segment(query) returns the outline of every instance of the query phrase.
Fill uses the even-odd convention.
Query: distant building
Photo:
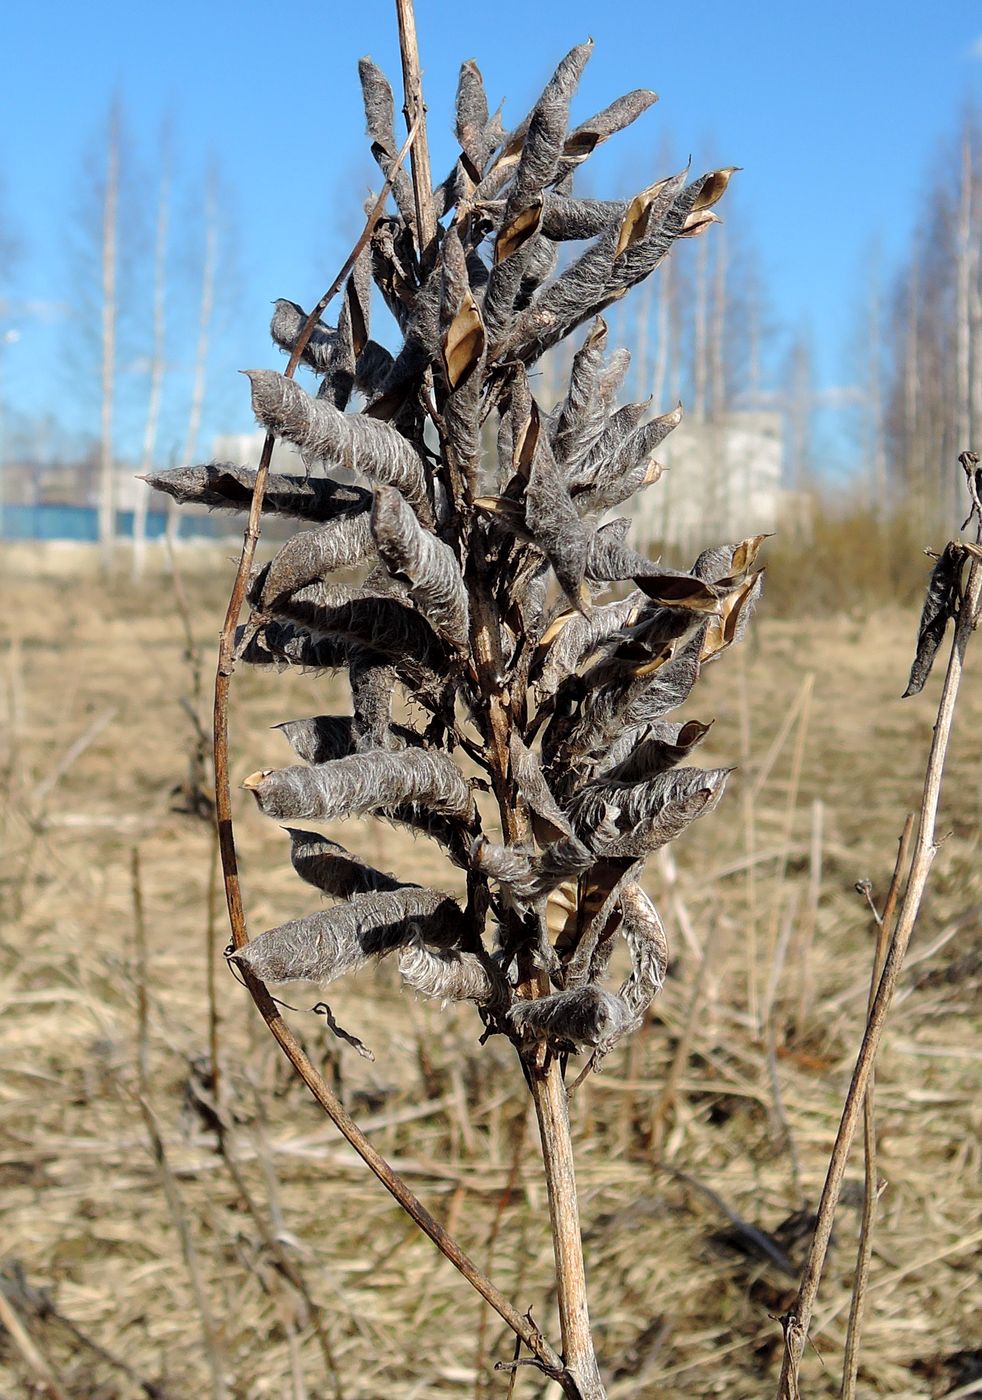
[[[259,429],[251,432],[219,435],[213,439],[210,461],[254,468],[258,465],[266,434]],[[271,462],[271,471],[303,476],[306,470],[300,453],[293,445],[279,438],[274,446]]]
[[[775,531],[782,508],[782,418],[777,412],[735,411],[713,422],[683,421],[665,441],[657,456],[666,469],[661,479],[618,509],[632,516],[631,542],[639,549],[650,549],[666,545],[690,552],[711,543]]]

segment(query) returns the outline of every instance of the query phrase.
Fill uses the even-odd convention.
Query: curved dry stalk
[[[815,1232],[795,1300],[781,1320],[784,1333],[784,1350],[776,1400],[801,1400],[797,1378],[823,1271],[849,1153],[870,1080],[886,1020],[937,849],[935,834],[941,787],[968,642],[977,625],[982,594],[982,565],[977,555],[971,554],[971,565],[958,612],[944,684],[927,762],[918,824],[907,887],[870,1011],[839,1125],[818,1210]],[[982,543],[982,519],[978,520],[977,543]]]
[[[844,1353],[840,1400],[855,1400],[859,1363],[859,1346],[872,1253],[873,1227],[881,1187],[877,1179],[877,1164],[874,1098],[875,1081],[871,1073],[863,1105],[864,1157],[864,1194],[855,1272]],[[876,938],[868,1001],[868,1015],[881,975],[902,881],[907,865],[914,824],[914,814],[909,812],[900,838],[897,857],[882,915],[871,905],[876,925]]]
[[[6,1330],[14,1347],[19,1353],[28,1369],[33,1375],[38,1392],[47,1396],[49,1400],[69,1400],[69,1396],[44,1355],[34,1342],[13,1306],[0,1289],[0,1326]]]

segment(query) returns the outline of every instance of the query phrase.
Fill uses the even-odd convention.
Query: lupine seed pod
[[[964,553],[955,542],[947,544],[932,569],[919,622],[915,655],[903,699],[916,695],[923,690],[950,619],[956,616],[959,603],[960,581],[964,566]]]
[[[658,913],[651,900],[637,884],[631,882],[621,892],[622,932],[631,953],[632,971],[619,992],[636,1017],[643,1016],[657,992],[662,988],[667,970],[669,955],[668,941]]]
[[[535,442],[532,455],[532,463],[525,495],[525,522],[529,532],[548,559],[561,586],[574,607],[582,608],[584,600],[582,589],[591,534],[580,519],[561,474],[553,458],[546,434],[539,426],[535,412]]]
[[[699,673],[699,659],[685,650],[677,656],[639,664],[634,675],[627,671],[600,689],[591,688],[587,679],[581,684],[586,694],[580,713],[570,725],[558,717],[551,720],[543,739],[543,753],[548,756],[549,768],[562,767],[581,757],[593,754],[602,755],[620,731],[662,718],[683,703],[696,683]]]
[[[531,672],[540,701],[555,693],[562,681],[571,674],[596,650],[631,624],[644,603],[644,596],[638,589],[625,598],[593,608],[588,616],[575,612],[562,613],[545,631],[539,641],[538,653]]]
[[[596,861],[591,871],[580,879],[576,911],[557,942],[557,948],[561,948],[564,986],[570,990],[586,986],[593,978],[593,969],[602,967],[609,959],[609,949],[620,919],[620,896],[626,885],[640,874],[641,862],[635,858],[604,858]]]
[[[570,835],[546,845],[532,866],[532,877],[527,888],[530,900],[541,899],[566,882],[577,877],[591,868],[596,859],[595,853],[575,835]]]
[[[571,492],[578,510],[581,514],[585,511],[597,512],[611,509],[631,497],[641,488],[655,483],[660,479],[663,469],[654,459],[653,454],[664,439],[681,421],[682,410],[680,405],[673,413],[660,416],[641,426],[627,437],[607,458],[596,462],[588,477],[582,476],[571,482]]]
[[[413,600],[437,633],[455,650],[465,651],[469,644],[469,616],[467,594],[459,564],[451,549],[421,526],[415,514],[395,489],[382,487],[376,493],[371,516],[371,530],[380,556],[391,574],[407,583]]]
[[[631,731],[626,738],[624,754],[619,753],[616,745],[610,750],[606,762],[601,765],[604,778],[610,781],[626,783],[643,782],[678,765],[707,734],[712,725],[691,720],[684,723],[657,721],[644,727],[643,731]]]
[[[542,236],[558,242],[571,241],[592,238],[602,233],[614,222],[622,218],[626,207],[626,202],[575,198],[551,192],[544,198],[541,226]]]
[[[763,589],[764,574],[762,569],[748,577],[721,598],[718,614],[709,619],[704,633],[700,657],[704,665],[715,659],[726,649],[742,640]]]
[[[353,711],[353,734],[356,752],[363,753],[379,750],[395,750],[403,747],[391,730],[391,705],[397,679],[397,668],[383,656],[369,652],[353,660],[349,668],[349,682],[351,690]]]
[[[586,577],[592,581],[612,581],[632,579],[638,580],[649,575],[661,575],[665,572],[659,568],[658,563],[640,554],[626,543],[626,535],[631,523],[628,519],[622,518],[607,523],[594,533],[589,544],[585,567]]]
[[[238,628],[235,635],[235,653],[238,659],[254,666],[282,669],[290,667],[313,671],[339,670],[347,668],[359,649],[342,638],[313,637],[303,628],[285,622],[265,621],[258,625],[249,625]]]
[[[276,602],[285,595],[294,594],[308,585],[323,580],[328,573],[353,568],[374,554],[369,511],[363,511],[357,514],[343,516],[316,529],[299,532],[282,547],[271,563],[254,605],[266,610],[275,609]]]
[[[555,459],[568,474],[573,472],[588,455],[602,435],[606,420],[607,406],[602,388],[603,357],[607,339],[607,325],[598,316],[581,347],[574,356],[567,395],[557,417],[553,445]]]
[[[255,774],[245,781],[265,815],[285,822],[297,819],[329,821],[368,812],[392,813],[403,805],[423,805],[434,814],[468,819],[473,804],[469,788],[453,761],[443,753],[411,749],[395,752],[358,753],[316,767],[294,767]]]
[[[564,144],[564,159],[560,162],[559,175],[563,177],[570,173],[600,145],[612,135],[632,124],[658,100],[657,94],[647,89],[636,89],[617,99],[600,112],[570,132]]]
[[[361,471],[375,483],[395,485],[425,521],[431,518],[425,483],[425,466],[419,453],[391,425],[363,415],[343,414],[324,401],[311,398],[293,381],[272,371],[247,371],[252,387],[252,409],[268,430],[294,443],[309,459],[342,465],[352,471]]]
[[[267,984],[298,981],[326,984],[367,963],[372,957],[381,957],[421,937],[435,944],[451,944],[459,935],[463,920],[462,911],[453,899],[439,891],[408,887],[394,891],[357,895],[349,901],[269,930],[228,956]]]
[[[732,587],[745,581],[755,562],[762,544],[769,536],[764,533],[746,539],[734,545],[725,545],[706,549],[698,557],[692,569],[693,575],[709,583],[725,588]]]
[[[519,1035],[527,1039],[548,1041],[559,1048],[570,1046],[578,1051],[603,1047],[619,1038],[634,1019],[622,998],[597,986],[590,985],[571,991],[563,991],[532,1001],[515,1001],[507,1014]]]
[[[529,272],[541,220],[543,191],[556,177],[565,139],[569,101],[592,50],[592,42],[574,48],[561,62],[531,114],[496,241],[494,263],[484,302],[484,319],[492,346],[497,345],[509,328],[522,285]],[[535,276],[542,277],[542,265]]]
[[[368,397],[372,396],[391,368],[393,361],[391,353],[372,339],[366,339],[357,354],[354,372],[354,386]],[[276,302],[270,329],[273,340],[287,353],[291,352],[307,318],[306,314],[297,303],[281,299]],[[318,321],[302,356],[302,361],[322,375],[328,374],[334,361],[339,331]],[[359,264],[365,263],[367,268],[367,259],[359,259]]]
[[[349,755],[354,748],[353,719],[349,716],[336,716],[324,715],[299,720],[283,722],[273,727],[282,732],[296,755],[307,763],[318,764]]]
[[[560,63],[532,111],[508,203],[506,217],[528,207],[556,177],[565,142],[569,103],[593,49],[592,40],[573,48]]]
[[[393,194],[406,226],[413,227],[415,223],[415,205],[411,182],[405,167],[395,167],[395,158],[399,148],[394,135],[394,101],[391,86],[383,73],[370,58],[366,57],[359,61],[359,71],[366,122],[366,129],[372,143],[372,152],[384,176],[392,181]]]
[[[461,65],[456,96],[455,119],[455,134],[460,145],[470,178],[476,186],[482,177],[490,152],[487,137],[487,130],[489,118],[488,105],[482,76],[476,62],[472,59]]]
[[[578,469],[570,473],[570,488],[572,492],[583,491],[591,487],[600,469],[615,458],[625,443],[632,435],[649,407],[649,403],[628,403],[612,412],[607,411],[603,432],[590,453]],[[603,390],[605,380],[602,376],[601,385]]]
[[[291,863],[299,876],[308,883],[336,899],[349,899],[356,895],[374,892],[389,891],[408,887],[408,883],[397,879],[357,860],[341,845],[317,833],[295,828],[286,828],[291,840]]]
[[[441,672],[446,664],[446,650],[426,621],[419,613],[394,597],[366,594],[347,596],[334,584],[319,583],[309,585],[285,597],[281,596],[269,604],[277,615],[296,622],[317,633],[347,641],[392,659],[417,683],[421,681],[423,671]]]
[[[570,823],[547,784],[537,755],[524,744],[517,734],[513,733],[510,743],[510,770],[521,795],[533,815],[533,826],[537,839],[544,844],[573,835]]]
[[[472,864],[474,869],[497,883],[511,900],[518,903],[529,903],[533,897],[532,862],[530,855],[522,851],[495,843],[482,836],[475,841],[472,850]]]
[[[629,1010],[632,1020],[625,1029],[630,1032],[641,1024],[651,1003],[664,984],[669,958],[669,946],[663,925],[654,905],[636,882],[626,882],[619,894],[620,916],[619,930],[627,943],[631,957],[632,971],[617,992]],[[593,1066],[598,1069],[600,1061],[613,1047],[618,1037],[611,1037],[607,1044],[595,1052]]]
[[[307,314],[300,305],[287,299],[279,298],[274,303],[274,310],[270,325],[271,339],[287,354],[291,353],[307,318]],[[319,319],[314,325],[301,355],[301,361],[321,375],[327,371],[334,351],[337,338],[337,330]]]
[[[274,474],[269,479],[263,502],[263,513],[276,514],[307,521],[327,522],[367,513],[371,505],[371,493],[357,486],[328,480]],[[193,467],[183,467],[148,475],[144,478],[151,488],[168,494],[180,504],[200,504],[212,509],[250,511],[256,476],[255,470],[224,463],[215,463]]]
[[[472,1001],[484,1007],[501,1001],[503,989],[493,980],[487,966],[475,954],[454,949],[431,949],[419,938],[415,938],[399,954],[399,967],[403,982],[419,994],[444,1002],[457,1001]]]
[[[643,783],[625,784],[598,781],[583,788],[571,808],[571,819],[578,834],[598,853],[614,858],[641,858],[671,842],[695,820],[712,810],[720,801],[730,769],[704,770],[681,768],[659,774]],[[615,838],[601,835],[601,824],[608,820],[612,808],[617,809]]]

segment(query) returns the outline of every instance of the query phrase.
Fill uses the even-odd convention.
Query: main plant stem
[[[549,1203],[556,1268],[557,1292],[563,1361],[573,1377],[584,1400],[604,1400],[606,1393],[600,1377],[591,1333],[568,1108],[568,1098],[558,1058],[545,1050],[529,1068],[529,1079],[539,1126]]]
[[[565,1375],[556,1376],[568,1397],[579,1393],[580,1400],[604,1400],[590,1330],[566,1092],[558,1061],[542,1051],[524,1064],[536,1107],[541,1137],[557,1271],[557,1284]],[[473,654],[475,677],[486,704],[485,734],[487,761],[506,842],[520,845],[528,836],[528,822],[510,772],[509,740],[516,720],[502,678],[501,622],[493,595],[490,569],[481,532],[472,522],[469,541]],[[407,124],[417,130],[411,154],[420,265],[424,270],[432,265],[436,251],[437,223],[433,202],[425,113],[413,0],[396,0]],[[547,982],[537,988],[534,979],[523,986],[533,996],[548,991]]]
[[[559,1060],[542,1046],[523,1056],[523,1065],[536,1109],[548,1195],[555,1260],[563,1361],[570,1381],[583,1400],[604,1400],[605,1392],[599,1375],[590,1326],[567,1095]],[[472,642],[477,680],[486,701],[485,739],[488,764],[505,840],[519,846],[530,840],[529,822],[510,770],[509,739],[516,723],[508,692],[501,684],[501,624],[492,593],[490,566],[476,530],[471,537]],[[529,969],[518,994],[536,998],[549,992],[548,978]]]

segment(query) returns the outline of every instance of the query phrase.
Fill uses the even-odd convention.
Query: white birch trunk
[[[707,353],[709,284],[708,267],[708,243],[704,237],[699,240],[696,262],[695,307],[693,357],[693,414],[696,421],[701,422],[705,419],[707,407],[708,361]]]
[[[115,535],[116,500],[113,443],[114,386],[116,363],[117,292],[119,172],[120,162],[120,115],[118,105],[114,103],[110,116],[102,229],[101,390],[98,526],[101,566],[104,573],[111,572]]]
[[[726,286],[728,267],[726,232],[725,226],[721,225],[716,228],[711,329],[708,350],[710,373],[710,391],[709,412],[712,419],[719,419],[726,410],[725,360],[726,308]]]
[[[141,474],[146,475],[152,471],[155,450],[165,365],[166,261],[169,220],[170,179],[169,150],[166,141],[162,144],[162,165],[158,199],[154,259],[153,341],[151,358],[149,394],[141,463]],[[137,495],[133,524],[132,578],[140,579],[145,566],[146,544],[146,523],[150,492],[148,488]]]
[[[957,222],[956,249],[955,371],[956,375],[955,404],[955,435],[957,452],[971,449],[971,331],[970,316],[972,252],[971,242],[972,222],[972,155],[970,131],[967,124],[963,132],[961,156],[961,181]],[[945,491],[946,501],[954,499]],[[954,473],[948,473],[954,483]]]
[[[668,410],[664,395],[668,366],[670,331],[669,319],[672,273],[672,266],[670,260],[666,260],[658,272],[659,286],[656,335],[657,339],[657,347],[652,389],[654,406],[658,414]]]
[[[215,273],[217,242],[217,178],[213,169],[209,174],[206,187],[204,252],[194,373],[191,400],[183,460],[185,465],[193,465],[205,397],[207,360],[214,303]],[[169,502],[167,529],[168,544],[171,548],[178,538],[180,518],[174,502]]]

